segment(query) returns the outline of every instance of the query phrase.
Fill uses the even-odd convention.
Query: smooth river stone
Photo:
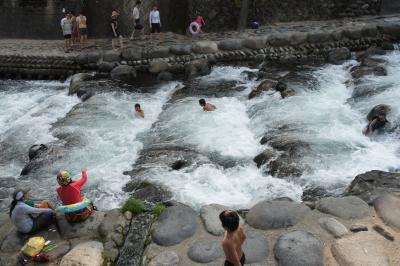
[[[369,207],[367,203],[359,198],[354,196],[350,196],[346,197],[338,198],[330,197],[324,198],[318,201],[316,205],[316,209],[324,213],[330,214],[343,219],[360,219],[369,216]]]
[[[321,227],[323,228],[333,235],[334,237],[339,238],[347,234],[348,232],[347,228],[341,223],[335,219],[334,218],[326,217],[322,217],[324,218],[320,218],[318,221]]]
[[[194,243],[193,243],[189,249],[187,254],[190,259],[196,262],[203,263],[208,263],[213,261],[223,256],[224,254],[222,247],[221,241],[198,241]]]
[[[224,232],[219,216],[220,213],[225,210],[229,210],[229,207],[217,204],[209,204],[211,205],[206,205],[201,207],[200,212],[200,216],[203,221],[207,231],[211,234],[218,236],[222,235]],[[244,220],[240,217],[240,224],[244,224]]]
[[[324,254],[323,252],[324,248],[322,242],[313,235],[311,233],[300,230],[296,230],[285,234],[279,237],[275,245],[274,250],[275,256],[278,261],[278,265],[283,266],[324,266]]]
[[[248,231],[246,235],[247,236],[246,240],[243,245],[243,252],[245,253],[246,259],[246,263],[253,263],[260,262],[264,260],[268,257],[269,251],[269,246],[268,241],[262,234],[262,233],[254,231]]]
[[[296,224],[303,219],[306,214],[311,210],[304,205],[294,202],[283,200],[275,200],[273,201],[264,201],[260,202],[250,209],[246,217],[248,224],[255,228],[263,230],[283,228],[295,225]]]
[[[397,229],[400,229],[400,198],[389,194],[387,195],[381,196],[375,199],[373,203],[376,211],[379,216],[388,225]]]
[[[182,241],[190,237],[195,233],[197,226],[197,215],[195,211],[191,208],[185,205],[179,205],[167,208],[159,217],[152,237],[154,242],[162,246],[170,246],[178,244]]]
[[[175,252],[171,251],[166,251],[162,252],[152,259],[148,265],[149,266],[178,266],[179,264],[179,257]]]

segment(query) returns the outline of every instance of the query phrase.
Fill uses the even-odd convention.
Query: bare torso
[[[206,104],[203,108],[204,111],[212,111],[216,110],[216,106],[213,105],[209,103],[206,103]]]
[[[243,254],[242,247],[243,244],[246,238],[246,237],[243,230],[241,226],[234,232],[225,232],[223,241],[222,245],[225,253],[226,259],[227,260],[235,265],[241,265],[240,260]]]

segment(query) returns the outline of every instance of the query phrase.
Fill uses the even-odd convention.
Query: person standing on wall
[[[68,53],[71,48],[71,38],[73,26],[73,23],[71,19],[71,13],[67,11],[65,16],[61,21],[61,26],[63,34],[65,41],[65,52]]]
[[[71,18],[73,26],[72,33],[72,44],[79,44],[80,40],[79,39],[79,32],[77,20],[77,17],[76,17],[74,12],[71,12],[72,15]]]
[[[77,22],[79,30],[80,40],[80,46],[82,49],[82,45],[87,41],[87,19],[85,15],[84,15],[82,11],[81,11],[79,16],[77,18]]]
[[[114,10],[111,15],[111,23],[110,23],[112,34],[112,49],[115,51],[117,51],[115,44],[115,40],[118,39],[119,39],[121,50],[124,46],[123,45],[123,37],[120,33],[118,27],[118,21],[119,13]]]
[[[137,1],[135,6],[133,10],[133,31],[130,39],[133,40],[134,38],[135,31],[137,30],[141,31],[143,37],[144,35],[144,29],[142,25],[141,26],[140,17],[140,9],[141,1]]]
[[[161,24],[160,13],[159,13],[157,5],[154,5],[153,8],[154,9],[150,12],[149,19],[151,31],[151,36],[153,40],[153,34],[161,34],[162,38],[163,36],[161,30]]]

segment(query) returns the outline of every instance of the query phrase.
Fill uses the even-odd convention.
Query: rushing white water
[[[202,89],[186,97],[171,97],[178,83],[168,83],[160,86],[151,92],[141,93],[118,89],[98,93],[83,104],[75,97],[67,97],[65,84],[54,82],[0,82],[0,145],[7,148],[0,157],[0,178],[17,176],[26,161],[26,152],[31,145],[39,143],[63,143],[65,155],[44,168],[45,174],[38,176],[29,176],[19,181],[26,185],[34,180],[34,188],[41,198],[50,192],[54,198],[55,174],[59,169],[67,169],[78,179],[82,167],[88,167],[89,180],[83,192],[95,200],[100,209],[117,207],[126,196],[121,189],[131,177],[122,175],[123,171],[131,169],[141,151],[149,145],[188,148],[206,160],[192,164],[177,171],[172,171],[167,163],[149,166],[142,178],[161,184],[173,192],[174,198],[196,207],[209,203],[218,203],[240,208],[249,206],[260,200],[286,196],[300,201],[305,187],[320,187],[331,193],[341,193],[356,175],[371,170],[398,170],[400,166],[400,147],[398,129],[393,132],[372,138],[365,137],[361,131],[366,122],[364,117],[372,107],[378,104],[389,104],[392,110],[388,118],[394,126],[399,124],[400,108],[397,103],[400,98],[400,52],[396,51],[383,57],[387,62],[388,77],[365,77],[361,82],[383,88],[372,96],[351,99],[353,87],[345,82],[350,79],[349,68],[358,62],[350,61],[341,66],[328,65],[304,71],[316,81],[308,83],[295,83],[296,95],[282,100],[277,94],[265,94],[250,100],[246,96],[260,82],[244,79],[243,71],[255,71],[247,68],[216,67],[210,75],[197,79]],[[264,135],[277,136],[281,134],[283,126],[291,137],[309,144],[311,151],[305,151],[300,161],[308,167],[301,177],[281,179],[267,175],[264,168],[258,169],[252,159],[267,147],[259,142]],[[224,87],[215,96],[213,91],[203,91],[207,84],[213,84],[213,89],[218,90],[219,83],[233,82],[245,89],[231,91],[228,96],[222,94]],[[201,97],[218,107],[215,112],[203,112],[198,102]],[[138,101],[145,111],[145,119],[138,118],[134,112],[134,105]]]

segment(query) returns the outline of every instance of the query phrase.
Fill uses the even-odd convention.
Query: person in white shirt
[[[137,1],[135,6],[133,10],[133,25],[134,25],[132,34],[130,39],[133,40],[134,38],[135,31],[137,30],[141,31],[143,37],[144,35],[144,29],[142,25],[141,26],[140,17],[140,9],[141,1]]]
[[[162,37],[161,27],[161,24],[160,13],[159,13],[157,5],[154,5],[153,10],[150,12],[149,19],[151,31],[151,35],[152,37],[154,33],[161,34]]]
[[[62,19],[60,24],[63,34],[65,41],[65,48],[67,53],[68,53],[70,48],[71,48],[71,37],[72,33],[73,23],[71,19],[71,14],[69,11],[63,19]]]

